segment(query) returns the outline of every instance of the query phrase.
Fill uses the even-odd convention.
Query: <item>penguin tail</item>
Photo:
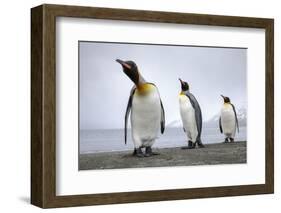
[[[164,124],[161,123],[161,134],[163,134],[165,130]]]
[[[126,146],[127,143],[127,130],[125,128],[124,135],[124,140]]]

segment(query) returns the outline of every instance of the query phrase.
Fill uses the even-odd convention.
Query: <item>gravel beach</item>
[[[205,148],[198,148],[190,150],[183,150],[179,147],[171,148],[166,148],[158,149],[156,147],[153,151],[160,154],[149,157],[139,158],[132,156],[132,151],[109,152],[105,153],[79,154],[79,170],[102,169],[109,169],[132,168],[154,167],[175,166],[209,165],[224,164],[235,164],[246,163],[247,159],[246,154],[246,141],[239,141],[241,142],[227,143],[223,143],[209,144],[205,145]]]

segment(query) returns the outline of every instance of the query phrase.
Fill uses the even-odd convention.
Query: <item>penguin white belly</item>
[[[132,135],[135,146],[135,148],[143,147],[152,146],[158,136],[159,130],[160,130],[161,110],[160,97],[157,88],[153,86],[149,86],[149,91],[144,94],[139,93],[136,91],[133,98],[132,106],[131,119]]]
[[[233,109],[231,105],[227,104],[228,105],[224,105],[221,111],[221,124],[223,132],[227,137],[231,137],[234,138],[236,130],[236,126],[235,115]]]
[[[188,139],[192,141],[192,142],[196,142],[197,137],[198,133],[196,122],[195,113],[195,111],[189,99],[186,95],[180,95],[179,99],[180,111],[183,126],[187,135]]]

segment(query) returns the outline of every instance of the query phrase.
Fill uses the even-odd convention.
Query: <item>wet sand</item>
[[[241,142],[227,143],[208,144],[203,148],[198,148],[190,150],[182,150],[180,147],[170,148],[153,149],[153,151],[159,153],[159,155],[154,155],[150,157],[146,157],[140,158],[132,156],[132,151],[109,152],[105,153],[80,154],[79,159],[79,170],[102,169],[109,169],[132,168],[154,167],[177,166],[207,165],[226,164],[235,164],[246,163],[246,141],[239,141]]]

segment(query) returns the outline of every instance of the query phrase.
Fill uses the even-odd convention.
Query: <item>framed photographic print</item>
[[[274,19],[192,14],[58,5],[49,5],[45,4],[31,9],[31,139],[31,203],[43,208],[170,200],[273,193],[274,187]]]

